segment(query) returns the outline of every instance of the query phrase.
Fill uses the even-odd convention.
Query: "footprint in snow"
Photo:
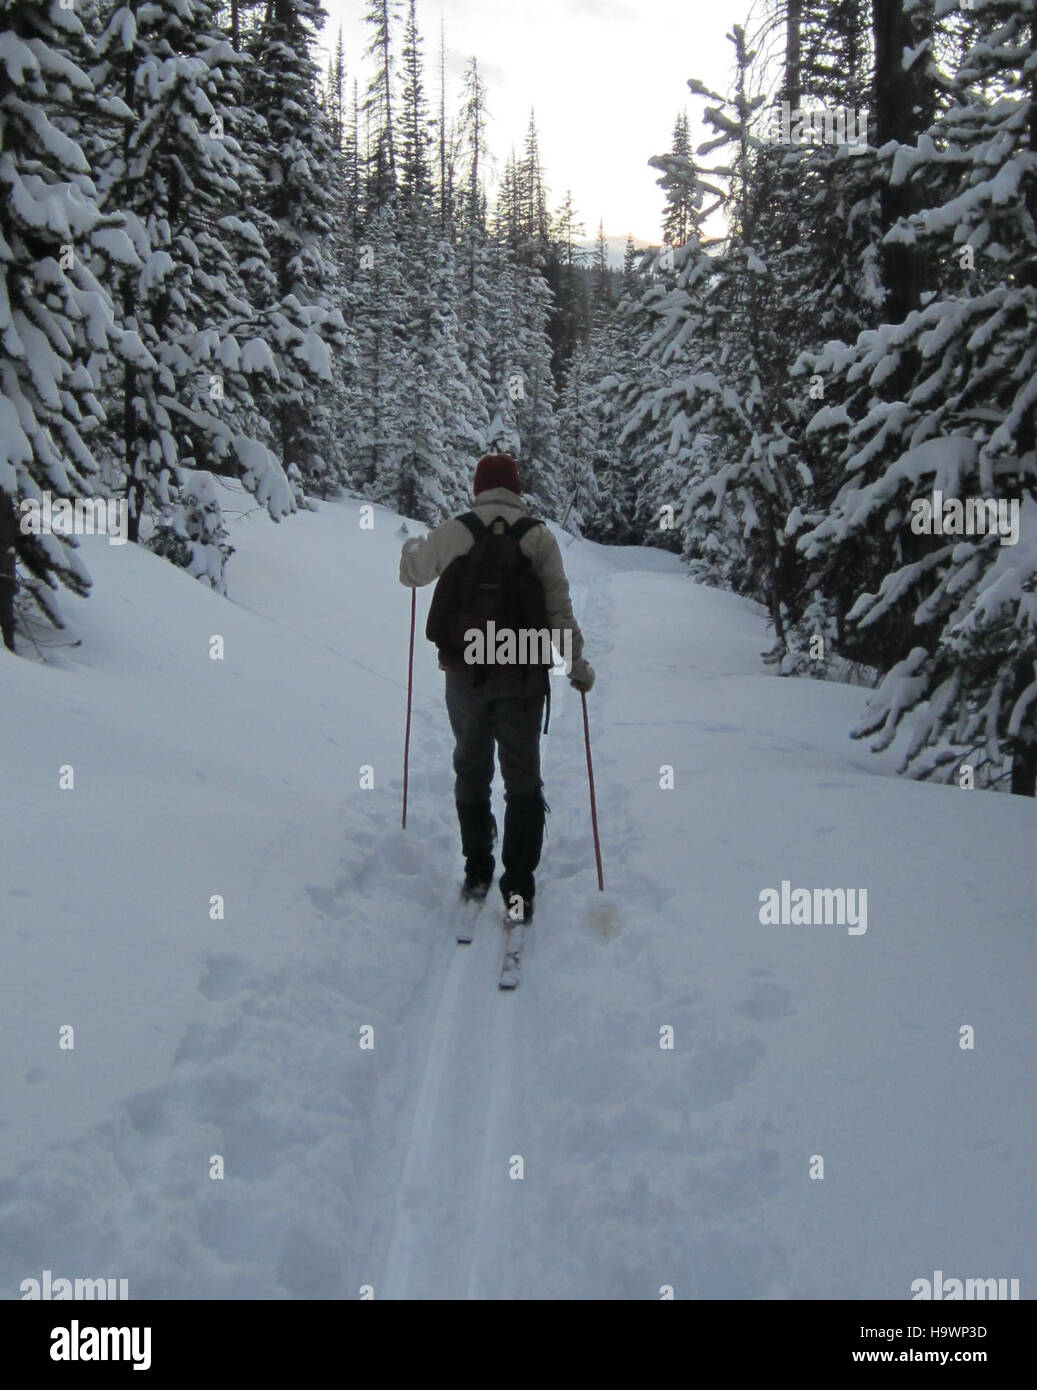
[[[306,891],[314,907],[321,915],[333,920],[343,920],[349,915],[350,907],[343,894],[349,884],[348,879],[340,879],[333,888],[314,885],[306,885]]]
[[[757,1021],[773,1020],[789,1016],[795,1012],[789,991],[782,986],[769,982],[758,984],[748,999],[734,1006],[740,1012]]]
[[[239,989],[244,976],[244,963],[235,957],[225,956],[215,956],[206,961],[206,973],[199,984],[199,991],[207,999],[213,1002],[220,1002],[227,999]]]

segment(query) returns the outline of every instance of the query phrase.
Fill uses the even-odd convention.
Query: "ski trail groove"
[[[422,1251],[422,1207],[434,1189],[438,1132],[437,1113],[449,1066],[450,1045],[456,1029],[454,1021],[459,1013],[465,977],[471,974],[469,961],[473,947],[460,947],[451,942],[452,952],[439,998],[435,1005],[426,1058],[408,1136],[382,1284],[385,1297],[395,1299],[408,1298]]]
[[[508,1299],[516,1297],[512,1257],[513,1206],[518,1196],[507,1170],[511,1153],[522,1149],[514,1127],[515,1059],[523,985],[513,994],[502,995],[496,987],[504,948],[497,904],[489,902],[478,920],[471,945],[444,947],[451,952],[438,999],[430,1008],[427,1050],[408,1133],[382,1281],[382,1296],[391,1299],[426,1298]],[[585,584],[571,590],[578,621],[588,595]],[[549,737],[542,746],[542,772],[551,746]],[[565,702],[560,689],[554,703],[559,714]]]
[[[508,1173],[507,1164],[510,1154],[507,1146],[509,1119],[512,1114],[512,1089],[515,1009],[521,996],[521,985],[516,993],[495,999],[485,1054],[490,1068],[491,1081],[479,1178],[473,1253],[466,1295],[469,1300],[491,1297],[494,1284],[497,1298],[511,1297],[511,1261],[507,1238]],[[503,931],[495,925],[497,957],[502,958]]]

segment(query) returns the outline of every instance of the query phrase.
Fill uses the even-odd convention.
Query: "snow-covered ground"
[[[421,591],[408,830],[399,829],[409,599],[396,580],[400,519],[378,508],[373,531],[360,528],[358,503],[340,503],[275,526],[255,513],[233,523],[229,602],[137,547],[83,540],[96,590],[86,602],[62,596],[81,644],[50,667],[0,654],[4,960],[0,1033],[0,1295],[16,1299],[28,1277],[127,1277],[131,1298],[356,1298],[367,1285],[377,1298],[658,1298],[668,1284],[676,1297],[908,1298],[916,1278],[1018,1277],[1024,1299],[1037,1292],[1031,1211],[1035,1088],[1033,802],[910,783],[845,735],[867,695],[863,689],[778,679],[761,665],[765,623],[751,604],[692,584],[666,554],[572,542],[564,551],[598,684],[589,698],[610,931],[599,931],[579,697],[559,683],[543,760],[551,815],[521,989],[497,992],[498,928],[485,916],[471,948],[454,945],[450,912],[459,871],[448,730],[433,650],[420,636],[430,590]],[[867,927],[760,924],[760,892],[793,887],[867,889]],[[63,765],[74,768],[74,790],[58,788]]]

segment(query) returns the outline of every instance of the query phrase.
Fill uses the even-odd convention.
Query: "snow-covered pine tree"
[[[366,203],[369,213],[374,213],[394,198],[398,185],[396,149],[396,118],[394,114],[394,75],[393,46],[394,32],[400,16],[400,0],[368,0],[365,18],[370,28],[367,56],[373,60],[374,66],[362,108],[374,137],[369,143]]]
[[[353,371],[355,351],[340,308],[344,270],[329,259],[329,240],[335,227],[335,152],[319,102],[313,50],[325,16],[320,0],[269,0],[262,24],[250,36],[247,48],[255,64],[250,75],[251,106],[265,126],[253,158],[263,179],[256,203],[273,279],[272,294],[261,309],[277,368],[277,379],[266,389],[262,405],[273,426],[284,468],[297,469],[309,490],[332,496],[351,475],[334,435],[328,388],[335,375]]]
[[[561,458],[555,413],[557,395],[552,370],[552,345],[548,330],[553,301],[549,286],[538,269],[520,264],[511,266],[511,273],[501,278],[501,291],[512,298],[504,319],[509,325],[508,350],[512,368],[500,382],[500,409],[505,406],[504,396],[513,411],[520,440],[523,485],[544,515],[558,516],[561,493]],[[512,260],[508,248],[500,248],[503,258]]]
[[[472,460],[481,454],[488,422],[484,402],[466,369],[459,343],[459,325],[455,306],[457,291],[454,251],[448,241],[437,238],[424,259],[429,268],[424,284],[425,298],[417,327],[416,342],[436,402],[441,450],[433,477],[434,483],[425,489],[432,519],[438,521],[458,510],[470,493]]]
[[[582,532],[590,519],[592,523],[600,516],[603,500],[599,479],[607,469],[608,455],[594,387],[605,371],[604,363],[600,361],[591,345],[578,345],[570,358],[557,413],[559,443],[562,461],[559,470],[559,478],[571,529],[577,533]]]
[[[483,233],[475,230],[465,234],[454,256],[458,340],[471,401],[466,413],[478,452],[498,448],[518,454],[517,438],[513,440],[514,448],[500,443],[500,428],[490,426],[498,414],[498,395],[495,372],[502,343],[503,325],[496,319],[496,307],[500,301],[500,286],[497,282],[498,265],[494,247]],[[514,416],[510,413],[510,428],[514,432]]]
[[[519,173],[515,154],[513,149],[505,162],[498,189],[493,218],[493,234],[496,239],[501,240],[515,252],[521,243],[522,215],[519,194]]]
[[[880,631],[886,675],[854,733],[888,747],[909,711],[918,711],[900,769],[941,781],[959,780],[967,764],[981,785],[1009,781],[1012,792],[1033,796],[1037,780],[1037,564],[1035,415],[1037,404],[1037,92],[1034,61],[1037,18],[1032,0],[992,0],[976,6],[972,45],[954,77],[952,102],[927,133],[892,150],[891,182],[918,208],[891,227],[886,242],[912,250],[912,264],[926,266],[931,281],[905,318],[861,335],[855,347],[833,344],[816,365],[844,382],[841,406],[820,411],[814,425],[846,440],[841,453],[848,477],[826,518],[802,539],[807,558],[828,567],[848,554],[869,556],[876,582],[862,585],[845,621],[851,631]],[[1004,545],[997,529],[1018,505],[1016,540]],[[946,518],[963,520],[972,506],[973,532],[950,534],[942,525]],[[938,513],[942,531],[926,523],[925,504]],[[950,0],[939,0],[938,16],[951,12]],[[994,527],[991,503],[1005,507]]]
[[[665,544],[668,526],[698,571],[767,602],[779,641],[782,636],[781,572],[784,524],[792,503],[790,444],[782,426],[781,358],[765,351],[762,283],[768,279],[768,268],[754,249],[755,209],[750,190],[753,151],[761,144],[751,130],[761,99],[748,96],[749,53],[740,27],[733,30],[738,79],[730,101],[692,81],[689,89],[709,100],[704,117],[716,134],[699,153],[721,153],[720,161],[702,165],[696,158],[671,153],[651,160],[673,205],[687,206],[692,222],[686,246],[665,249],[656,260],[656,278],[645,294],[638,314],[644,339],[640,355],[641,372],[628,382],[624,403],[628,414],[620,441],[636,450],[643,467],[638,516],[648,535],[655,529]],[[708,215],[722,205],[728,214],[730,234],[719,247],[709,248],[703,236]]]
[[[621,415],[616,406],[624,383],[630,375],[634,354],[627,314],[640,296],[636,266],[638,258],[632,237],[628,235],[622,274],[617,277],[609,266],[607,244],[603,224],[599,224],[591,296],[592,330],[586,349],[586,394],[595,432],[592,466],[594,474],[593,506],[584,509],[584,532],[593,539],[625,544],[636,543],[637,537],[632,524],[636,493],[631,465],[620,442]]]
[[[801,475],[783,537],[780,594],[785,633],[773,654],[784,673],[823,674],[828,664],[798,656],[821,633],[818,614],[834,607],[818,590],[794,548],[797,534],[821,518],[842,481],[836,457],[805,428],[829,386],[822,376],[794,377],[794,361],[836,337],[847,342],[879,320],[884,295],[880,272],[881,215],[875,151],[867,146],[870,94],[869,0],[843,0],[832,6],[817,0],[799,0],[784,9],[785,51],[781,82],[769,104],[758,115],[755,128],[764,140],[753,152],[748,190],[752,205],[753,243],[769,274],[756,282],[763,361],[781,369],[769,373],[768,390],[777,401],[784,430],[793,444]],[[800,129],[804,110],[844,114],[847,144],[817,142]],[[785,102],[793,139],[787,144],[778,116]],[[827,618],[822,626],[826,635],[834,628]]]
[[[410,387],[404,350],[408,340],[409,307],[405,284],[405,261],[398,239],[397,218],[393,202],[387,202],[377,209],[364,229],[353,292],[357,345],[357,383],[361,451],[357,479],[367,496],[391,506],[408,500],[402,470],[406,439],[403,407]]]
[[[446,90],[446,58],[445,23],[441,14],[438,74],[439,101],[436,125],[437,178],[437,228],[440,238],[452,237],[455,217],[454,194],[457,152],[457,137],[454,125],[447,115]]]
[[[608,242],[604,228],[603,219],[599,219],[599,225],[593,259],[589,308],[591,329],[597,328],[610,321],[616,304],[616,297],[613,282],[613,272],[610,266]]]
[[[417,25],[416,0],[409,0],[405,23],[402,56],[404,84],[402,95],[402,127],[399,140],[401,169],[401,208],[411,208],[427,222],[431,220],[432,198],[432,180],[431,161],[433,124],[429,117],[425,88],[421,35]]]
[[[682,246],[687,242],[695,225],[693,189],[685,180],[660,180],[666,192],[666,206],[663,217],[663,243],[672,246]],[[669,154],[679,160],[689,161],[692,155],[687,108],[684,108],[676,117]]]
[[[20,504],[90,496],[97,471],[90,432],[104,417],[97,398],[100,363],[121,344],[106,283],[112,265],[139,270],[139,263],[117,216],[102,215],[86,156],[62,129],[92,97],[81,19],[54,0],[5,0],[0,9],[0,417],[0,635],[6,647],[14,652],[17,614],[40,614],[56,628],[64,625],[56,595],[59,584],[84,595],[91,582],[73,536],[31,529],[32,517]]]
[[[405,27],[402,60],[404,79],[400,120],[399,155],[401,175],[398,223],[406,325],[405,338],[399,349],[399,376],[406,387],[399,408],[400,434],[399,509],[432,525],[462,509],[470,483],[470,460],[477,447],[468,420],[472,405],[465,368],[459,352],[453,255],[449,241],[435,234],[431,171],[431,127],[425,100],[421,43],[414,0],[410,1]]]
[[[480,313],[479,330],[486,345],[485,388],[489,419],[486,449],[510,453],[521,460],[522,443],[517,416],[518,397],[526,391],[520,354],[521,312],[518,300],[517,266],[508,248],[498,241],[484,242],[483,254],[476,262],[478,273],[476,285],[482,296],[477,302]],[[523,485],[530,491],[527,478]]]
[[[241,60],[217,25],[214,0],[173,0],[164,8],[129,1],[114,8],[99,43],[95,80],[107,99],[107,112],[122,121],[100,159],[99,183],[107,207],[121,209],[143,269],[122,273],[117,290],[120,318],[128,341],[140,341],[148,358],[127,364],[110,414],[120,433],[132,539],[140,539],[143,515],[153,516],[153,547],[221,590],[226,549],[215,540],[220,526],[191,523],[197,489],[181,499],[182,467],[238,477],[277,520],[295,506],[288,481],[270,446],[270,429],[255,405],[255,383],[276,372],[268,346],[258,329],[240,271],[241,263],[261,249],[256,228],[240,216],[251,171],[241,146],[228,130]],[[206,491],[206,507],[211,514],[217,493]]]
[[[323,385],[321,394],[327,406],[336,447],[336,475],[342,486],[355,487],[354,471],[361,455],[359,390],[355,344],[356,309],[352,287],[356,278],[361,226],[359,151],[356,138],[357,84],[354,78],[352,102],[347,97],[346,65],[340,29],[329,77],[330,88],[324,102],[329,112],[329,133],[333,144],[329,165],[329,186],[333,209],[332,229],[326,242],[325,257],[335,266],[334,282],[324,293],[340,310],[346,325],[345,342],[337,344],[332,371],[332,381]],[[304,502],[304,488],[299,474],[297,501]],[[268,283],[267,299],[274,299],[272,277]]]
[[[552,346],[552,368],[556,381],[563,379],[567,365],[578,344],[586,341],[590,330],[590,315],[585,276],[586,252],[577,242],[586,233],[574,207],[571,191],[568,191],[551,224],[551,237],[543,273],[552,295],[552,310],[548,325]]]
[[[486,131],[488,116],[486,90],[474,56],[465,70],[463,113],[459,122],[457,164],[459,182],[455,193],[457,309],[461,351],[468,372],[473,411],[468,418],[480,449],[502,449],[517,453],[513,415],[508,404],[503,409],[499,393],[502,369],[500,363],[506,334],[498,316],[503,292],[497,276],[504,263],[487,237],[484,177],[488,162]]]
[[[539,138],[534,111],[531,107],[523,155],[517,169],[518,179],[517,195],[521,213],[521,244],[517,249],[521,258],[530,264],[541,265],[549,243],[549,220],[547,208],[547,189],[539,147]]]

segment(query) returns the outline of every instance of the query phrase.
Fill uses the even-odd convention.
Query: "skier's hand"
[[[577,690],[585,693],[591,690],[595,681],[595,672],[589,664],[581,658],[573,662],[570,677],[570,684]]]
[[[400,582],[407,587],[415,588],[429,581],[423,577],[419,568],[416,573],[412,565],[417,563],[417,556],[412,563],[411,556],[424,545],[424,538],[416,537],[411,537],[404,541],[400,554],[399,573]]]

